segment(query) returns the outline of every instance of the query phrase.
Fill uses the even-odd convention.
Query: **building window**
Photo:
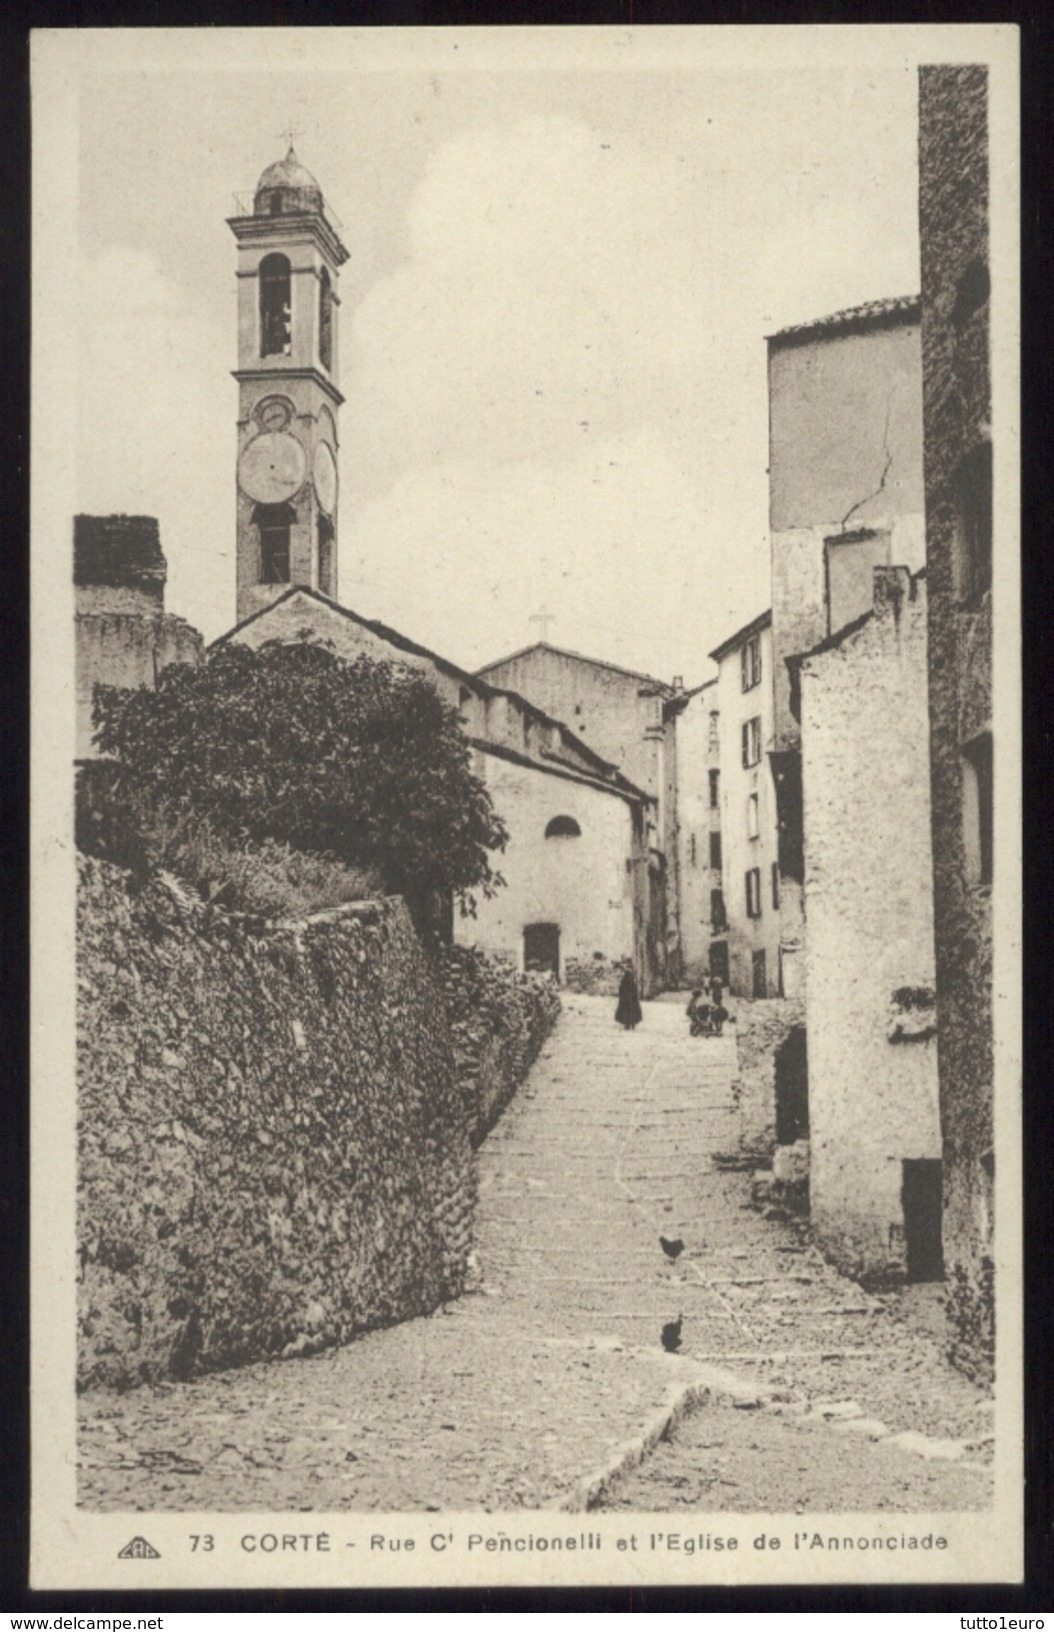
[[[709,838],[710,866],[715,869],[720,869],[722,865],[722,855],[721,836],[720,832],[710,831]]]
[[[572,837],[581,836],[581,829],[578,823],[574,818],[567,815],[558,815],[550,820],[545,830],[545,838]]]
[[[291,269],[288,257],[275,253],[267,256],[259,263],[261,356],[289,355],[291,351]]]
[[[711,769],[708,774],[709,778],[709,804],[711,809],[715,809],[719,806],[720,772],[718,769]]]
[[[963,748],[963,828],[967,870],[970,881],[975,884],[991,884],[993,875],[993,758],[991,733],[983,733]]]
[[[697,864],[697,843],[695,831],[690,833],[689,844],[690,865],[694,868]]]
[[[752,919],[760,918],[762,913],[760,874],[760,869],[755,867],[747,871],[745,875],[746,909],[747,916]]]
[[[749,839],[756,839],[759,835],[759,796],[756,792],[748,796],[747,809],[747,831]]]
[[[271,585],[284,584],[291,582],[290,540],[291,526],[296,514],[290,505],[256,506],[252,517],[258,528],[260,544],[260,582]]]
[[[862,531],[828,538],[825,545],[828,633],[835,633],[874,607],[874,566],[890,564],[890,535],[886,532]]]
[[[709,719],[709,723],[708,744],[710,748],[716,750],[719,745],[719,711],[711,711]]]
[[[719,889],[711,890],[711,928],[716,931],[723,930],[727,923],[723,892]]]
[[[755,635],[747,641],[741,649],[741,668],[742,690],[745,692],[752,689],[760,683],[762,671],[760,635]]]
[[[767,988],[766,955],[764,949],[752,952],[752,997],[757,998],[764,998],[768,995]]]
[[[771,884],[772,904],[773,910],[778,910],[780,905],[780,879],[779,866],[777,862],[773,862],[771,868]]]
[[[992,575],[993,502],[992,483],[992,450],[990,442],[985,441],[973,449],[961,462],[956,475],[956,556],[957,586],[960,599],[970,600],[990,588]]]
[[[742,761],[744,768],[749,768],[759,763],[761,756],[761,722],[760,717],[755,717],[742,724]]]
[[[319,355],[322,366],[329,372],[332,368],[332,358],[333,298],[331,282],[327,268],[322,266],[319,283]]]

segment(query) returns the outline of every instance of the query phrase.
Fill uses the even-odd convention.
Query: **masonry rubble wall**
[[[733,1094],[737,1112],[739,1153],[764,1165],[772,1161],[777,1145],[776,1055],[794,1032],[805,1030],[804,999],[735,1000],[737,1056],[737,1074],[733,1084]]]
[[[1001,431],[993,422],[989,319],[987,68],[982,65],[928,65],[919,70],[919,210],[922,306],[929,682],[938,1071],[943,1152],[943,1238],[951,1359],[970,1375],[988,1381],[994,1366],[994,1165],[996,1097],[992,991],[999,988],[993,936],[991,883],[979,865],[980,813],[971,795],[973,752],[984,745],[999,777],[1000,744],[993,741],[991,572],[974,574],[967,543],[985,536],[998,564],[1004,526],[1014,527],[1011,506],[993,512],[991,486],[970,475]]]
[[[567,957],[564,967],[564,986],[571,991],[592,995],[616,996],[625,971],[624,960],[610,958],[598,951],[590,957]]]
[[[183,619],[164,612],[164,592],[167,571],[156,518],[121,515],[101,516],[77,515],[74,526],[76,758],[83,759],[94,756],[93,701],[96,684],[132,689],[156,686],[160,672],[173,663],[199,664],[203,660],[204,646],[201,634]]]
[[[548,975],[520,972],[483,954],[476,948],[453,946],[444,949],[442,960],[442,984],[450,1024],[458,1076],[472,1111],[471,1139],[474,1145],[480,1144],[505,1109],[539,1053],[560,1014],[560,996],[555,982]]]
[[[131,894],[127,876],[104,862],[80,861],[78,946],[78,1108],[79,1386],[131,1387],[144,1381],[193,1375],[263,1358],[308,1353],[429,1310],[463,1290],[470,1248],[476,1183],[472,1147],[482,1121],[493,1118],[553,1014],[552,1001],[525,983],[522,998],[500,985],[482,1020],[449,1022],[443,986],[459,982],[426,954],[399,899],[350,904],[293,924],[272,925],[207,908],[162,876]],[[493,1037],[512,1012],[518,1020],[504,1054]],[[486,1060],[474,1073],[468,1066],[469,1042],[479,1038]]]

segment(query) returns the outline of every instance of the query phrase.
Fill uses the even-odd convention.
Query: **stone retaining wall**
[[[187,1376],[265,1357],[308,1353],[377,1326],[426,1312],[463,1290],[476,1194],[472,1144],[482,1115],[471,1079],[460,1081],[442,992],[400,900],[346,906],[296,924],[268,928],[210,910],[162,879],[131,895],[126,875],[102,862],[81,863],[79,914],[79,1384],[129,1387],[147,1379]],[[504,1065],[509,1074],[537,1042],[527,1025]]]
[[[477,1146],[501,1115],[551,1032],[560,1011],[559,991],[550,976],[519,972],[471,947],[454,946],[442,950],[443,989],[452,1033],[458,1075],[468,1104],[472,1107],[472,1140]]]
[[[756,1158],[761,1165],[770,1162],[777,1146],[776,1056],[797,1028],[803,1028],[805,1023],[804,1001],[797,999],[758,1000],[735,999],[737,1055],[737,1076],[733,1084],[738,1122],[738,1143],[741,1154]]]
[[[564,984],[568,990],[589,995],[601,995],[616,996],[625,968],[625,960],[608,958],[598,953],[589,959],[566,958],[564,969]]]

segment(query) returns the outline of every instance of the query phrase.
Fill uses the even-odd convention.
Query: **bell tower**
[[[292,584],[308,586],[337,598],[338,417],[343,398],[338,387],[338,277],[348,254],[316,180],[299,162],[291,145],[285,158],[264,170],[253,196],[252,213],[238,214],[227,221],[238,243],[238,357],[239,409],[237,433],[237,617],[240,621],[269,604]]]

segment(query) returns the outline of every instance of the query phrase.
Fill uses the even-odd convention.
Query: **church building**
[[[599,750],[549,709],[484,675],[473,675],[399,633],[340,604],[337,592],[338,551],[339,349],[339,272],[348,257],[336,220],[317,183],[290,148],[285,159],[263,171],[249,211],[228,221],[238,244],[237,625],[217,642],[322,639],[348,660],[362,655],[427,671],[444,700],[459,711],[475,754],[476,767],[509,831],[509,843],[497,862],[506,885],[490,900],[479,901],[475,917],[454,917],[453,936],[524,968],[545,968],[577,990],[614,991],[626,962],[633,965],[645,993],[657,988],[664,964],[647,929],[657,916],[654,870],[649,864],[649,841],[661,802],[661,779],[642,782],[622,769],[619,756]],[[661,734],[663,696],[648,702]]]

